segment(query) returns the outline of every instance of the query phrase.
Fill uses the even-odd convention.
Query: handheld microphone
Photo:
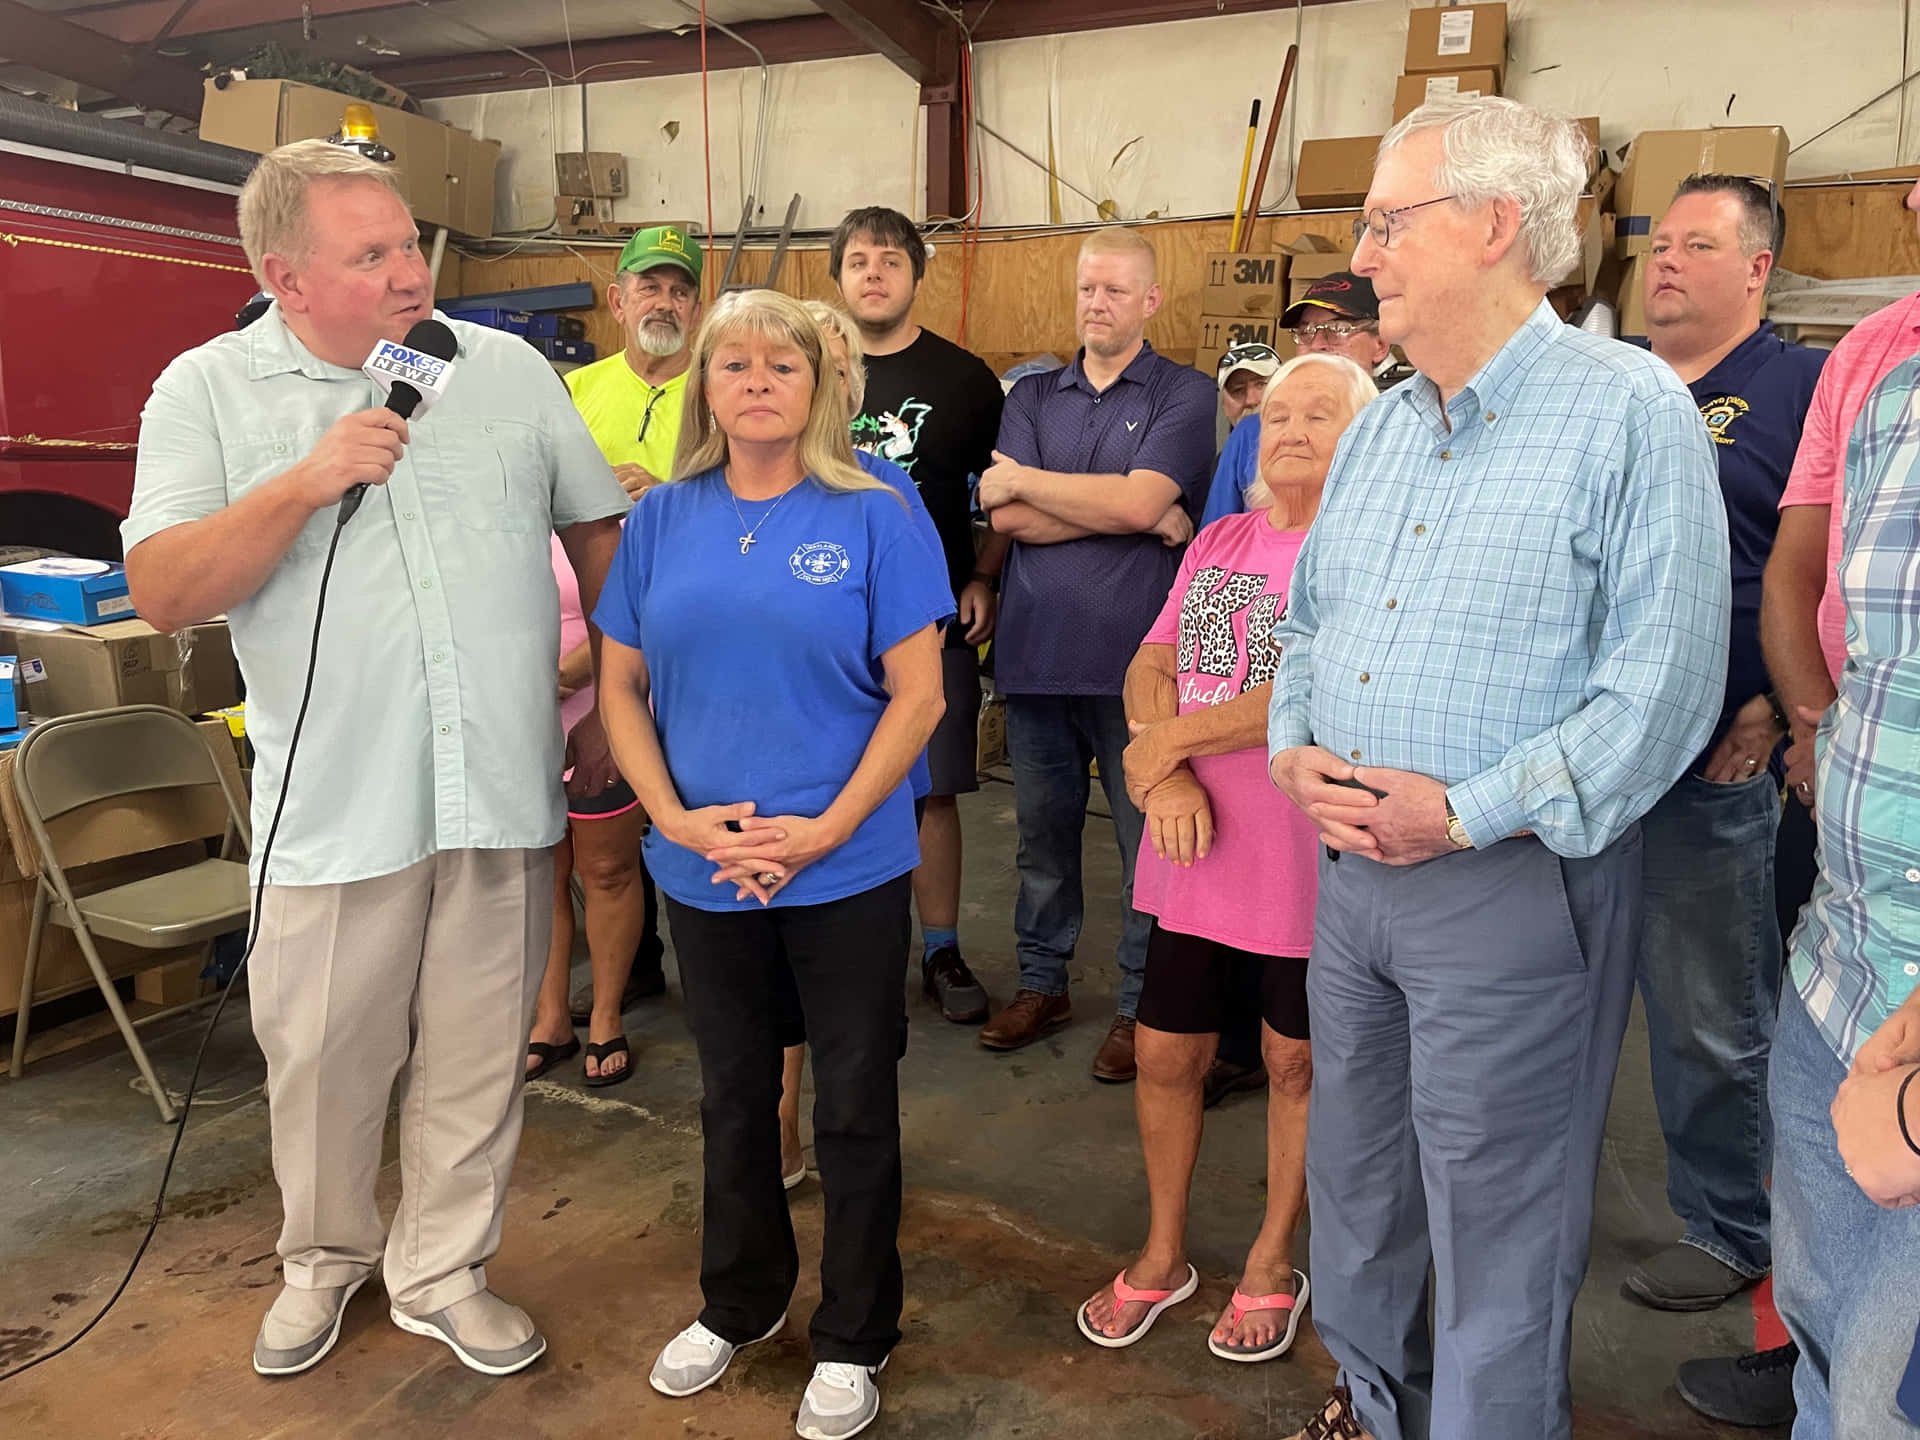
[[[386,393],[386,407],[403,419],[428,412],[444,392],[453,375],[457,341],[448,325],[431,318],[416,323],[409,331],[403,344],[381,340],[361,368]],[[341,499],[337,524],[344,525],[359,508],[368,487],[364,484],[352,486]]]

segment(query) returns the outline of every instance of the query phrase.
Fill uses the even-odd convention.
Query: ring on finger
[[[781,877],[773,872],[762,872],[755,877],[762,886],[770,887],[779,883]]]

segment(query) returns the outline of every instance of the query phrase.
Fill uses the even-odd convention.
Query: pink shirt
[[[1882,308],[1855,326],[1834,348],[1815,389],[1790,477],[1780,500],[1780,507],[1818,505],[1830,506],[1826,585],[1818,610],[1819,637],[1830,672],[1837,681],[1846,654],[1844,604],[1835,577],[1842,550],[1843,482],[1848,439],[1867,396],[1891,369],[1920,350],[1920,292]]]
[[[561,541],[556,534],[551,540],[553,569],[559,594],[560,620],[560,653],[563,658],[588,640],[588,627],[583,611],[576,577]],[[575,724],[594,707],[595,687],[591,683],[560,703],[563,732],[570,734]]]
[[[1157,916],[1165,928],[1259,954],[1307,957],[1311,950],[1317,889],[1317,830],[1272,784],[1264,741],[1227,755],[1193,757],[1190,767],[1209,798],[1215,834],[1210,854],[1187,869],[1156,857],[1149,832],[1139,855],[1133,896],[1136,909]],[[1273,678],[1277,659],[1270,636],[1284,610],[1291,572],[1306,531],[1275,531],[1263,510],[1227,516],[1204,528],[1188,548],[1168,599],[1143,643],[1174,645],[1180,714],[1223,704]]]

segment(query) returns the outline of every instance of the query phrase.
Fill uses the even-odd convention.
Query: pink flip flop
[[[1307,1274],[1295,1269],[1296,1292],[1251,1297],[1237,1288],[1233,1294],[1227,1318],[1228,1327],[1237,1327],[1249,1312],[1278,1309],[1288,1313],[1286,1326],[1274,1339],[1264,1346],[1238,1349],[1220,1343],[1209,1333],[1208,1350],[1219,1358],[1239,1363],[1250,1363],[1267,1360],[1285,1353],[1294,1341],[1302,1307],[1307,1303],[1310,1291]]]
[[[1126,1348],[1145,1336],[1163,1311],[1191,1297],[1199,1286],[1197,1272],[1190,1264],[1188,1276],[1182,1286],[1169,1290],[1146,1290],[1135,1288],[1126,1282],[1124,1269],[1115,1279],[1111,1288],[1114,1296],[1120,1303],[1142,1303],[1151,1306],[1146,1314],[1131,1330],[1120,1336],[1107,1336],[1091,1323],[1087,1314],[1087,1302],[1083,1302],[1076,1315],[1079,1330],[1091,1342],[1104,1348]]]

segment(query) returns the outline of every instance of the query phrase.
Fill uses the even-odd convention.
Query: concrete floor
[[[805,1272],[783,1337],[740,1358],[718,1388],[684,1402],[655,1396],[644,1378],[658,1347],[696,1314],[700,1188],[697,1067],[675,988],[629,1017],[638,1075],[605,1094],[580,1088],[578,1061],[533,1086],[494,1287],[530,1310],[550,1338],[549,1355],[524,1376],[497,1382],[464,1370],[442,1346],[397,1331],[377,1293],[356,1300],[337,1352],[308,1376],[273,1383],[253,1376],[246,1357],[262,1311],[275,1292],[278,1209],[268,1157],[261,1063],[236,1002],[215,1034],[161,1229],[132,1287],[104,1324],[73,1351],[0,1388],[0,1435],[21,1437],[572,1436],[591,1432],[709,1440],[786,1435],[810,1370],[804,1328],[819,1287]],[[904,1065],[906,1336],[883,1380],[884,1416],[872,1434],[915,1440],[955,1437],[1270,1437],[1290,1435],[1322,1398],[1333,1367],[1307,1322],[1291,1357],[1252,1367],[1217,1362],[1203,1345],[1261,1215],[1263,1115],[1258,1097],[1237,1097],[1210,1114],[1197,1185],[1192,1251],[1203,1288],[1134,1349],[1100,1352],[1077,1336],[1073,1308],[1132,1254],[1146,1220],[1130,1088],[1094,1085],[1086,1070],[1111,1016],[1117,868],[1110,827],[1094,818],[1087,833],[1090,913],[1075,980],[1076,1024],[1023,1053],[995,1057],[913,995],[911,1048]],[[141,1235],[168,1141],[118,1041],[51,1061],[0,1089],[0,1371],[72,1334],[111,1291]],[[1654,1315],[1621,1299],[1618,1284],[1635,1262],[1678,1233],[1662,1199],[1663,1165],[1637,1017],[1614,1096],[1590,1277],[1575,1317],[1576,1434],[1582,1438],[1735,1436],[1692,1415],[1670,1388],[1676,1359],[1747,1347],[1753,1322],[1744,1302],[1707,1316]],[[1013,992],[1011,790],[993,784],[962,804],[970,860],[961,934],[997,1003]],[[184,1086],[203,1019],[151,1035],[155,1063],[168,1085]],[[811,1180],[792,1204],[803,1256],[818,1254],[822,1196]]]

